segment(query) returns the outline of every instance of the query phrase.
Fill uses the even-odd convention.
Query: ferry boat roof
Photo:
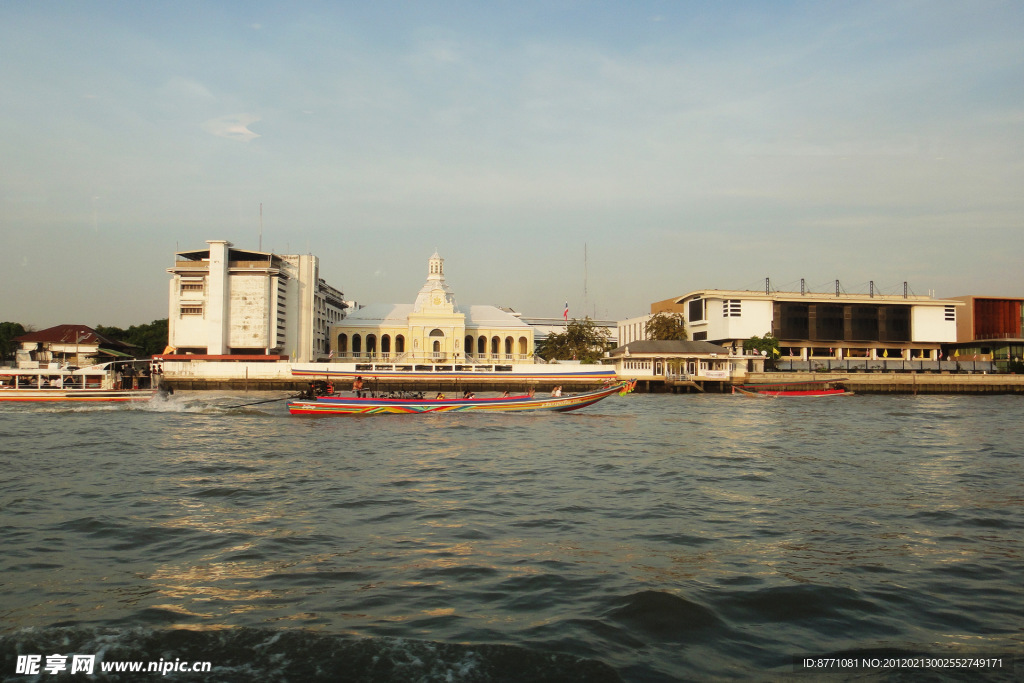
[[[151,361],[144,359],[136,359],[134,360],[123,360],[111,361],[100,364],[80,368],[75,366],[64,366],[56,368],[45,367],[31,368],[0,367],[0,376],[33,376],[44,375],[48,376],[57,375],[81,375],[85,374],[94,375],[116,371],[116,367],[138,363],[147,364]]]

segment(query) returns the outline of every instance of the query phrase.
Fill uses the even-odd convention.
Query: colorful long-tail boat
[[[432,398],[376,397],[342,396],[330,395],[290,401],[287,405],[290,413],[296,415],[368,415],[391,414],[418,414],[442,412],[486,411],[519,412],[546,411],[563,412],[576,410],[589,406],[615,394],[625,395],[635,388],[636,380],[631,380],[608,385],[596,390],[570,395],[532,396],[528,394],[522,395],[494,397]]]

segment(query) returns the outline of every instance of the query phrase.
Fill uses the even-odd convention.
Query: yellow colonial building
[[[335,360],[341,362],[363,361],[461,363],[533,363],[533,329],[516,315],[497,307],[484,305],[458,306],[452,289],[445,280],[443,259],[436,253],[429,259],[427,279],[412,304],[372,304],[349,313],[347,317],[331,326],[331,338]]]

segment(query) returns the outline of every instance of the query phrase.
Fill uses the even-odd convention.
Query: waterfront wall
[[[745,383],[773,383],[819,381],[834,379],[843,379],[846,388],[856,393],[869,394],[985,394],[989,393],[1024,394],[1024,375],[996,374],[906,373],[830,373],[773,372],[769,373],[751,373]]]
[[[780,383],[844,379],[846,387],[859,394],[1024,394],[1024,375],[945,373],[914,373],[769,372],[748,374],[743,383]],[[194,390],[299,391],[307,387],[311,379],[291,376],[291,364],[278,362],[165,362],[161,385],[177,390]],[[375,379],[369,374],[365,378],[368,389],[385,391],[410,390],[429,392],[440,391],[525,391],[531,388],[545,392],[558,383],[567,391],[579,391],[594,388],[594,380],[569,381],[563,378],[549,381],[528,380],[508,375],[474,377],[470,380],[441,378],[411,379]],[[639,392],[689,392],[702,390],[710,393],[730,393],[732,382],[716,381],[672,383],[660,378],[644,378],[636,387]],[[335,380],[338,390],[348,390],[347,380]]]

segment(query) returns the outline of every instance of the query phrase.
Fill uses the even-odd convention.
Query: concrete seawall
[[[746,383],[774,383],[820,381],[843,379],[846,388],[856,393],[867,394],[1024,394],[1024,375],[980,374],[877,373],[756,373],[747,378]]]
[[[858,394],[1024,394],[1024,375],[965,373],[891,372],[831,372],[772,372],[750,374],[743,383],[782,383],[844,379],[846,387]],[[299,391],[307,388],[312,377],[294,377],[288,363],[166,363],[161,385],[178,390]],[[363,377],[368,391],[476,392],[526,391],[532,388],[539,392],[550,391],[557,383],[570,392],[584,391],[600,385],[604,380],[591,378],[541,380],[504,374],[485,375],[462,378],[433,377],[418,379],[384,379],[368,374]],[[661,377],[641,377],[637,387],[638,392],[676,392],[705,391],[709,393],[729,393],[733,384],[728,381],[669,381]],[[337,379],[334,384],[339,391],[351,389],[350,380]]]

